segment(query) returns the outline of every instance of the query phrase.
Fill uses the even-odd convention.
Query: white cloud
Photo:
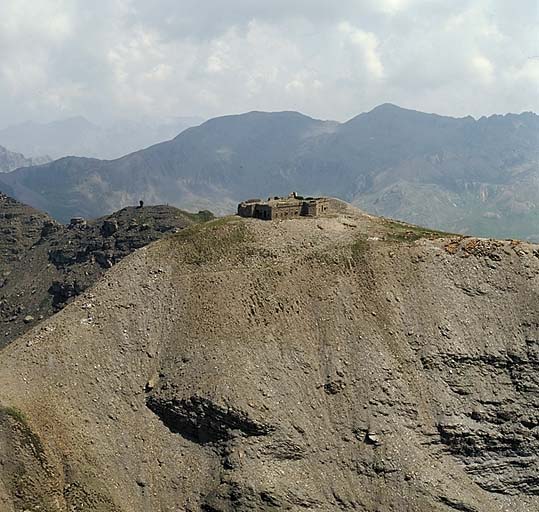
[[[26,37],[35,41],[41,40],[54,43],[61,43],[67,37],[72,34],[73,28],[72,14],[66,2],[59,0],[54,2],[48,1],[19,0],[15,1],[8,0],[0,3],[0,24],[3,41],[11,40],[15,44],[14,39],[26,35]]]
[[[408,107],[454,115],[473,115],[539,109],[537,90],[539,55],[536,33],[537,13],[535,0],[521,0],[517,3],[493,0],[343,0],[335,3],[324,0],[277,0],[261,3],[244,0],[154,0],[2,0],[0,7],[0,117],[2,125],[30,118],[41,120],[80,114],[90,117],[119,116],[123,117],[185,115],[211,116],[250,110],[299,110],[318,117],[345,119],[388,100]]]
[[[524,64],[515,68],[514,69],[514,76],[518,79],[528,82],[533,85],[534,84],[539,87],[539,55],[535,55],[527,58]]]
[[[489,59],[482,55],[475,55],[471,61],[472,67],[480,81],[487,85],[493,83],[494,79],[494,67],[492,63]]]
[[[404,9],[411,3],[411,0],[376,0],[373,5],[377,8],[383,12],[390,14],[395,14]]]
[[[369,78],[381,79],[384,74],[384,67],[379,56],[378,51],[379,43],[375,34],[354,27],[347,22],[344,22],[339,25],[339,31],[345,35],[349,43],[356,47],[359,53],[360,59],[364,64],[368,79]]]

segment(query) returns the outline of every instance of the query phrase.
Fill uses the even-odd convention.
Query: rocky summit
[[[139,249],[108,270],[101,279],[57,313],[4,348],[0,358],[0,507],[1,511],[83,511],[100,512],[246,511],[525,512],[539,510],[539,413],[539,332],[538,313],[539,247],[528,243],[459,237],[370,216],[343,204],[339,212],[320,218],[301,218],[276,222],[230,217],[195,225]]]

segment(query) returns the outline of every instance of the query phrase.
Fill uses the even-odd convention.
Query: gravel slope
[[[538,248],[530,244],[448,237],[345,209],[331,218],[270,222],[230,218],[195,226],[139,250],[108,271],[102,280],[72,303],[3,350],[0,365],[0,509],[8,511],[181,511],[303,510],[528,512],[539,508],[537,391],[539,386]]]

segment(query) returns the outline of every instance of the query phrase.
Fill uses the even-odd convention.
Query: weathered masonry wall
[[[238,205],[238,215],[245,217],[251,217],[266,220],[271,220],[295,218],[306,216],[315,217],[328,212],[330,203],[327,197],[302,199],[292,194],[287,198],[276,198],[263,201],[255,199],[248,200],[243,202]]]

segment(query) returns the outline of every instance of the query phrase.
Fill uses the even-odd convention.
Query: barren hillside
[[[29,510],[123,512],[290,510],[394,512],[528,512],[539,508],[537,391],[539,387],[538,250],[534,245],[446,236],[345,209],[330,218],[266,222],[249,219],[227,218],[195,226],[139,250],[108,271],[102,280],[63,310],[4,349],[0,361],[0,510],[8,512]]]
[[[3,235],[0,244],[0,348],[62,308],[99,279],[106,270],[134,251],[170,233],[179,231],[190,225],[213,218],[210,212],[189,213],[170,206],[149,206],[142,208],[128,207],[107,217],[74,223],[66,226],[56,222],[46,215],[16,201],[9,197],[0,195],[0,231]]]

